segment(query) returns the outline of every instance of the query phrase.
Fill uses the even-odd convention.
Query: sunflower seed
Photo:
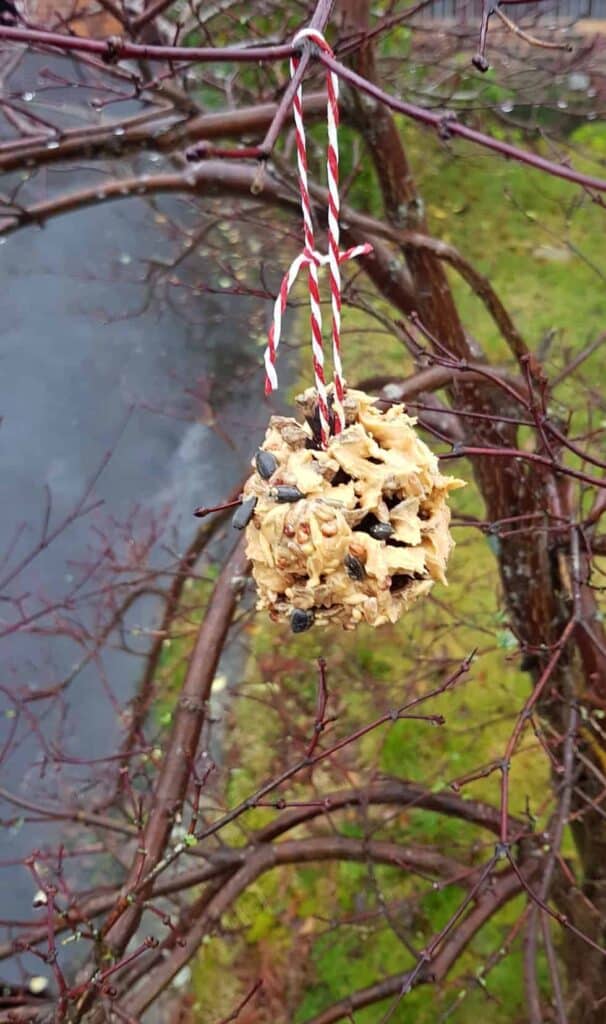
[[[294,609],[291,614],[290,621],[291,629],[293,633],[301,633],[307,631],[313,625],[315,618],[313,610]]]
[[[381,540],[386,540],[392,536],[394,532],[394,528],[388,523],[382,522],[378,522],[369,527],[369,533],[374,539]]]
[[[348,554],[344,560],[345,567],[348,574],[351,579],[357,581],[363,581],[366,577],[366,571],[361,561],[355,556]]]
[[[263,480],[269,480],[278,467],[278,462],[274,455],[270,452],[259,449],[255,456],[255,463],[257,471]]]
[[[232,518],[232,526],[239,530],[244,529],[248,524],[252,518],[257,502],[257,497],[253,496],[243,501],[238,508]]]
[[[294,503],[304,498],[304,494],[296,487],[285,485],[279,485],[274,488],[274,496],[278,502],[287,503]]]

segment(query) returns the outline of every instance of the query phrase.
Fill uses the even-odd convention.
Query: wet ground
[[[31,592],[26,608],[39,608],[41,599],[51,603],[69,590],[98,541],[91,526],[111,531],[111,523],[128,524],[133,543],[155,517],[166,522],[162,539],[181,551],[194,531],[193,507],[220,501],[242,477],[268,414],[257,364],[260,350],[251,340],[247,321],[260,300],[203,296],[197,307],[198,324],[190,325],[164,303],[137,314],[147,293],[137,282],[149,255],[165,256],[171,248],[142,200],[131,200],[53,221],[44,230],[28,229],[9,238],[0,250],[3,299],[0,332],[0,496],[3,551],[22,523],[26,525],[11,556],[11,564],[36,543],[45,513],[47,491],[52,497],[51,526],[74,507],[109,449],[112,453],[94,488],[94,497],[104,501],[99,510],[69,526],[6,590],[11,594]],[[46,736],[62,735],[62,747],[75,757],[101,757],[115,750],[116,712],[99,682],[98,666],[90,666],[79,674],[62,707],[61,730],[55,712],[45,721],[42,705],[33,705]],[[1,686],[12,693],[24,686],[40,689],[63,677],[83,651],[65,636],[56,636],[52,615],[40,621],[50,632],[17,631],[2,641]],[[13,819],[13,827],[4,831],[0,856],[1,918],[31,919],[33,886],[27,870],[13,863],[49,838],[39,825],[23,824],[17,809],[0,800],[0,817]],[[13,793],[43,802],[55,787],[52,768],[42,772],[40,742],[33,729],[22,723],[20,745],[0,767],[1,786]],[[103,670],[121,705],[128,697],[140,670],[140,660],[108,648],[103,655]],[[0,693],[1,746],[15,710],[4,693]],[[141,626],[154,620],[151,603],[136,611]],[[216,270],[201,257],[195,272],[212,278]],[[4,603],[2,617],[9,622],[15,611]],[[167,558],[160,542],[151,560]],[[14,978],[7,963],[0,970],[0,978]],[[211,405],[219,424],[212,425]]]

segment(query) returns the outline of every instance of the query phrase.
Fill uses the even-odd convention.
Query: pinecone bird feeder
[[[267,608],[273,620],[288,620],[294,632],[302,632],[314,623],[337,622],[349,630],[364,622],[373,626],[395,621],[438,580],[445,583],[445,567],[453,544],[449,531],[448,491],[463,483],[440,474],[437,459],[414,431],[415,423],[399,404],[381,412],[370,397],[359,391],[345,391],[341,354],[342,263],[373,252],[369,241],[341,251],[339,217],[338,76],[327,66],[327,253],[317,251],[308,182],[301,83],[293,100],[304,245],[284,275],[274,305],[265,356],[266,394],[277,389],[276,357],[289,293],[301,269],[307,268],[311,337],[315,386],[297,398],[307,422],[272,416],[263,445],[254,460],[255,470],[245,485],[242,503],[234,517],[234,527],[246,528],[247,548],[258,590],[258,608]],[[331,297],[333,385],[326,387],[319,268],[328,267]],[[298,31],[294,43],[300,47],[311,45],[334,57],[321,32],[311,26]],[[291,76],[295,76],[299,57],[291,59]]]
[[[258,591],[258,605],[277,621],[289,621],[294,632],[302,632],[313,624],[339,623],[348,630],[364,622],[374,627],[397,620],[419,598],[428,592],[436,581],[446,583],[445,569],[453,543],[449,530],[448,492],[463,485],[463,481],[441,475],[436,457],[414,431],[416,420],[408,416],[400,404],[381,412],[374,399],[360,391],[348,390],[344,404],[345,430],[330,437],[325,450],[318,444],[315,429],[316,392],[312,387],[296,399],[307,417],[303,424],[289,418],[272,416],[263,445],[254,459],[255,470],[244,487],[243,503],[251,516],[246,529],[247,549]]]

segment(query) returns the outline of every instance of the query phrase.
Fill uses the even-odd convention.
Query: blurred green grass
[[[603,255],[606,214],[586,193],[570,184],[523,165],[481,151],[460,140],[444,144],[430,131],[402,122],[402,130],[412,171],[424,202],[430,234],[457,247],[463,256],[488,278],[533,351],[551,334],[552,340],[545,359],[546,370],[557,372],[574,352],[579,351],[603,330],[606,314],[606,268]],[[368,316],[345,308],[343,345],[346,374],[351,383],[375,374],[400,374],[411,365],[402,344]],[[482,303],[452,268],[446,269],[465,328],[489,357],[507,362],[512,357]],[[603,176],[606,150],[606,125],[595,121],[576,130],[569,140],[575,168]],[[365,163],[356,177],[346,201],[358,210],[381,215],[372,169]],[[345,144],[343,160],[345,178],[353,163]],[[557,160],[558,156],[543,146],[538,152]],[[303,359],[309,380],[308,353],[304,347]]]

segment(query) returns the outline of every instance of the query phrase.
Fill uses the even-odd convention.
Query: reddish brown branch
[[[129,43],[122,39],[112,39],[104,41],[37,30],[0,25],[0,38],[50,47],[64,53],[75,51],[95,55],[110,63],[125,59],[160,61],[211,63],[228,62],[250,62],[284,60],[299,53],[301,48],[288,45],[242,48],[157,46]],[[598,192],[606,192],[606,180],[588,175],[472,129],[450,116],[446,119],[443,113],[428,110],[397,99],[324,52],[318,52],[318,58],[341,78],[391,109],[421,123],[463,138],[506,157]]]
[[[453,452],[440,456],[443,461],[454,458],[480,456],[511,459],[516,459],[520,461],[526,461],[548,467],[559,475],[571,477],[601,489],[606,488],[606,479],[594,477],[558,463],[551,459],[534,452],[528,452],[521,449],[481,447],[465,445],[458,448]]]
[[[131,704],[131,714],[127,734],[122,745],[122,752],[124,756],[132,749],[143,726],[153,694],[153,686],[161,655],[165,638],[175,618],[186,583],[203,551],[217,529],[227,517],[224,507],[220,507],[212,520],[200,526],[194,539],[181,559],[166,595],[163,613],[158,632],[158,636],[147,654],[145,668],[138,685],[136,694]],[[241,485],[234,489],[233,495],[240,493]]]
[[[414,848],[399,847],[395,844],[368,842],[337,836],[310,839],[260,847],[248,854],[241,868],[230,877],[208,903],[203,896],[204,908],[200,914],[194,906],[188,916],[191,924],[180,946],[154,964],[153,971],[146,965],[143,984],[140,989],[122,1003],[128,1013],[138,1016],[151,1004],[195,953],[205,935],[212,931],[225,911],[232,906],[240,894],[246,889],[263,873],[281,864],[328,859],[376,860],[403,868],[441,874],[445,868],[452,878],[453,862],[434,851],[422,850],[420,860],[415,860]]]
[[[606,192],[606,180],[588,175],[562,164],[557,164],[537,154],[526,151],[501,140],[496,139],[459,122],[456,118],[422,108],[391,96],[372,82],[368,81],[324,52],[319,52],[318,57],[323,63],[350,84],[396,112],[404,115],[416,121],[465,139],[499,154],[557,177],[599,192]]]
[[[423,393],[438,391],[448,387],[457,379],[480,382],[484,380],[485,367],[481,364],[472,364],[458,369],[440,366],[434,366],[420,370],[409,377],[404,379],[391,376],[376,376],[365,378],[357,384],[361,389],[371,392],[381,391],[389,386],[390,392],[389,402],[409,401]],[[492,373],[500,377],[510,385],[519,389],[520,397],[524,396],[525,389],[523,382],[513,377],[509,371],[493,366]]]
[[[396,779],[386,779],[353,789],[332,792],[309,804],[284,811],[272,822],[249,836],[248,850],[273,842],[293,829],[324,816],[329,817],[351,807],[398,806],[404,809],[428,810],[465,821],[499,836],[500,818],[498,809],[480,801],[464,799],[450,791],[436,792],[418,783]],[[205,867],[181,871],[178,875],[164,880],[156,879],[153,885],[152,897],[185,891],[233,870],[241,865],[247,854],[245,849],[234,850],[227,849],[217,852],[188,850],[190,856],[198,856],[207,861]],[[83,901],[65,909],[53,920],[56,935],[76,927],[112,909],[119,894],[114,890]],[[445,877],[454,877],[461,874],[460,865],[435,851],[406,846],[407,853],[423,871],[434,870]],[[393,863],[401,863],[402,851],[398,844],[377,844],[372,849],[382,857],[396,857]],[[295,858],[309,848],[281,842],[277,848],[281,863],[288,863],[289,851]],[[29,946],[45,940],[46,926],[37,927],[33,925],[21,937]],[[521,819],[509,818],[510,836],[521,836],[527,830]],[[14,953],[14,943],[0,944],[0,960]],[[315,856],[321,856],[322,850],[337,849],[321,843],[314,846]],[[347,849],[352,857],[356,847],[340,845],[338,856],[344,856]],[[136,827],[124,825],[124,832],[134,838],[137,834]],[[95,818],[89,824],[102,826],[106,823]]]
[[[317,746],[327,723],[326,716],[326,709],[328,698],[328,693],[326,677],[326,660],[322,657],[318,659],[318,690],[316,716],[314,724],[314,729],[312,738],[306,750],[306,757],[311,757]]]
[[[404,780],[389,779],[371,783],[362,787],[330,793],[311,805],[286,810],[273,822],[265,826],[256,833],[257,842],[267,842],[304,823],[346,807],[379,804],[395,804],[412,809],[416,808],[433,811],[451,817],[455,817],[499,835],[500,821],[498,809],[480,801],[464,799],[449,791],[435,792],[420,784]],[[513,833],[520,833],[526,830],[521,820],[509,817],[509,825]]]
[[[157,111],[152,120],[148,114],[118,121],[110,125],[88,128],[66,129],[55,146],[49,148],[46,139],[34,141],[26,139],[0,145],[0,170],[9,171],[22,167],[43,166],[69,160],[115,158],[117,146],[121,156],[149,147],[151,139],[157,152],[168,153],[201,140],[208,141],[221,138],[237,138],[257,134],[268,129],[275,120],[278,103],[260,103],[256,105],[218,113],[207,113],[192,117],[180,117],[177,121],[173,112]],[[303,96],[303,107],[305,118],[314,118],[326,111],[326,93],[314,92]],[[196,148],[202,159],[206,154],[203,143]],[[122,129],[124,134],[116,138],[116,128]]]
[[[573,617],[567,624],[542,674],[534,687],[517,719],[507,744],[503,759],[501,789],[501,813],[502,817],[500,833],[502,842],[507,845],[509,837],[508,831],[509,775],[511,759],[527,720],[535,705],[539,700],[547,684],[553,676],[557,665],[563,655],[577,623]]]
[[[356,991],[305,1022],[305,1024],[334,1024],[338,1021],[350,1019],[354,1012],[392,997],[400,997],[414,985],[440,982],[445,978],[475,935],[500,907],[504,906],[522,890],[522,884],[514,872],[507,872],[500,875],[491,887],[485,891],[474,908],[446,941],[426,969],[420,971],[417,967],[410,971],[394,975],[364,989]]]
[[[30,28],[23,28],[0,25],[0,38],[58,50],[62,53],[76,52],[95,56],[110,64],[123,60],[210,63],[232,62],[239,63],[256,63],[260,61],[286,60],[301,53],[301,46],[294,47],[290,44],[250,47],[186,47],[167,45],[152,45],[132,43],[119,37],[111,37],[105,41]]]
[[[263,985],[263,981],[259,978],[249,990],[244,997],[236,1007],[232,1013],[222,1019],[218,1024],[230,1024],[230,1022],[236,1021],[244,1008],[248,1005],[255,995]]]
[[[245,573],[247,564],[241,539],[226,563],[215,585],[190,661],[187,674],[176,708],[172,730],[154,791],[149,818],[142,839],[142,857],[136,856],[123,890],[123,895],[104,927],[105,940],[117,955],[121,954],[137,928],[141,914],[141,907],[129,905],[128,895],[138,882],[156,866],[164,854],[175,818],[183,803],[194,760],[218,661],[238,598],[239,585],[236,581]]]

